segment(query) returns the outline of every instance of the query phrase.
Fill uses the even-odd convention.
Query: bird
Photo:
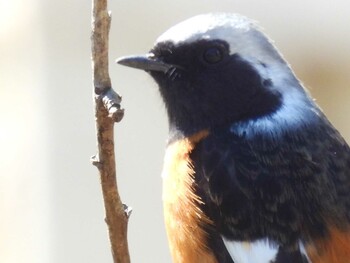
[[[148,54],[120,57],[116,62],[122,65],[146,71],[157,83],[168,116],[169,130],[162,174],[164,219],[173,263],[350,263],[350,150],[348,144],[328,119],[270,39],[255,21],[239,14],[231,13],[210,13],[197,15],[175,25],[159,36]]]

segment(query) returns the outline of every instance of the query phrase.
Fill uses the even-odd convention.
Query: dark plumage
[[[158,83],[167,108],[171,130],[178,130],[183,134],[187,136],[203,129],[249,118],[256,118],[269,112],[273,112],[280,104],[280,94],[265,87],[273,84],[270,79],[265,79],[248,63],[237,54],[230,54],[230,49],[227,43],[219,40],[200,40],[193,43],[183,44],[178,47],[168,42],[158,44],[151,52],[157,57],[161,58],[163,62],[181,66],[176,69],[176,77],[156,71],[149,72]],[[218,62],[213,64],[205,60],[203,53],[212,49],[216,49],[221,53],[222,59]],[[228,90],[227,86],[233,87]]]
[[[168,113],[170,132],[163,173],[165,220],[174,263],[216,263],[350,263],[350,149],[342,137],[330,123],[299,82],[290,68],[267,37],[248,19],[238,15],[222,14],[209,14],[192,18],[170,29],[160,37],[148,55],[122,58],[118,63],[147,70],[157,82]]]

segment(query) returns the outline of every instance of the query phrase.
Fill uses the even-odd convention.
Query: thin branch
[[[130,259],[127,240],[127,225],[131,210],[121,202],[117,187],[114,146],[114,135],[113,131],[115,122],[119,122],[123,118],[124,112],[120,105],[121,101],[121,97],[111,88],[111,81],[108,72],[108,36],[110,27],[111,17],[107,10],[107,0],[93,0],[92,13],[92,34],[91,38],[92,46],[92,59],[94,92],[94,101],[98,152],[92,159],[92,163],[98,168],[100,176],[106,215],[106,222],[108,226],[109,235],[114,263],[129,263]]]

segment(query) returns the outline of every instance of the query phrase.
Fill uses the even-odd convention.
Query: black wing
[[[323,124],[317,127],[306,127],[290,134],[286,133],[277,138],[260,135],[250,139],[232,133],[228,127],[214,130],[206,139],[200,142],[192,154],[198,186],[197,190],[204,202],[203,209],[213,220],[217,231],[228,239],[250,241],[263,238],[268,238],[287,250],[298,247],[298,241],[304,241],[326,235],[330,223],[338,226],[348,224],[350,220],[350,152],[349,147],[334,128],[325,120]]]

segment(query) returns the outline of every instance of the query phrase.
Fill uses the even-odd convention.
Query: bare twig
[[[92,34],[91,38],[92,44],[92,60],[93,74],[95,111],[98,153],[92,158],[92,162],[99,170],[104,201],[106,216],[105,220],[108,226],[109,235],[114,263],[129,263],[130,259],[128,250],[127,235],[127,224],[131,209],[121,202],[117,187],[115,163],[114,144],[114,133],[113,135],[114,122],[120,121],[123,117],[124,111],[120,106],[121,98],[111,87],[111,81],[108,72],[108,39],[111,17],[107,10],[107,0],[93,0],[92,13]]]

